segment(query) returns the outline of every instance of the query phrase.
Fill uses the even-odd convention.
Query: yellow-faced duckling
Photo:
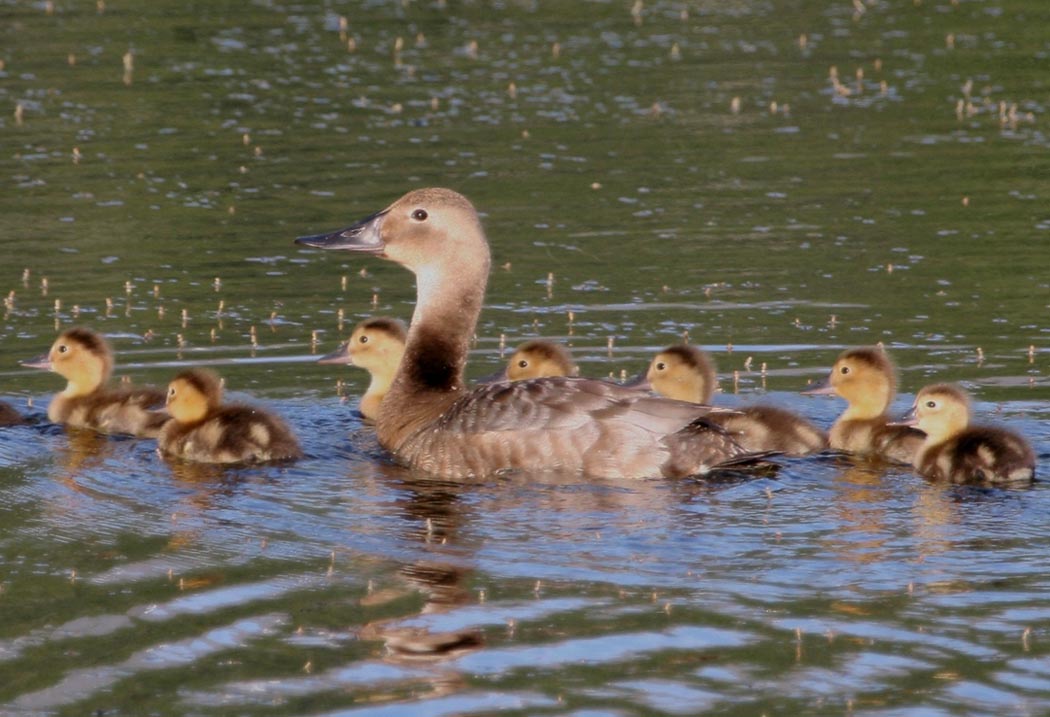
[[[502,378],[513,381],[537,378],[560,376],[578,376],[578,370],[568,350],[559,344],[548,340],[534,339],[520,344],[509,359]]]
[[[377,419],[377,439],[400,463],[429,474],[450,478],[491,475],[507,471],[569,471],[592,476],[621,477],[681,476],[705,473],[718,466],[754,459],[723,430],[704,420],[712,408],[651,396],[627,387],[585,378],[557,377],[488,384],[468,391],[462,378],[470,343],[481,310],[490,267],[490,251],[476,210],[464,196],[445,188],[412,191],[383,210],[346,229],[329,234],[297,239],[302,245],[374,254],[401,264],[417,276],[417,301],[407,337],[406,351]]]
[[[1026,440],[1012,431],[994,427],[970,425],[971,410],[968,394],[958,386],[950,384],[939,384],[925,387],[917,394],[910,421],[926,434],[925,442],[913,462],[919,473],[929,478],[957,483],[975,482],[996,483],[1028,483],[1034,478],[1035,456]]]
[[[828,447],[828,438],[825,432],[801,417],[785,409],[765,405],[739,406],[734,413],[714,414],[707,419],[727,429],[743,447],[753,452],[774,451],[791,455],[806,455],[822,451]],[[670,398],[704,404],[710,403],[717,384],[717,378],[714,363],[708,355],[697,347],[686,345],[673,345],[659,352],[651,362],[644,378],[654,391]]]
[[[192,369],[180,373],[170,382],[167,395],[167,409],[172,417],[158,436],[158,448],[163,453],[201,463],[233,463],[274,461],[300,458],[302,453],[297,440],[281,419],[260,408],[244,405],[222,405],[222,386],[219,377],[209,370]]]
[[[849,405],[832,426],[829,435],[831,448],[861,455],[878,456],[892,461],[911,464],[923,444],[925,436],[919,429],[893,423],[888,412],[896,392],[896,370],[887,353],[879,347],[864,347],[845,351],[838,357],[827,378],[803,392],[809,394],[835,394],[845,399]]]
[[[150,387],[107,387],[114,365],[113,351],[103,337],[90,329],[78,327],[61,332],[48,353],[21,365],[56,372],[67,380],[67,386],[50,401],[47,414],[52,422],[74,427],[87,428],[110,434],[129,434],[142,437],[156,437],[168,417],[163,412],[165,394],[162,390]]]
[[[320,364],[350,364],[367,370],[370,375],[370,383],[359,404],[359,410],[364,418],[374,421],[378,416],[381,403],[390,388],[404,352],[407,331],[403,321],[387,317],[374,317],[362,321],[356,325],[350,337],[339,349],[318,359]]]

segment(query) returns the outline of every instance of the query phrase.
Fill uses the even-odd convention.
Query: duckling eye
[[[369,337],[365,335],[359,338],[359,342],[363,344],[368,343]]]
[[[663,362],[659,362],[656,364],[656,368],[658,371],[662,371],[666,369],[666,364]]]
[[[173,399],[176,394],[176,390],[174,387],[170,387],[168,391],[168,397]]]
[[[69,349],[67,345],[60,345],[58,348],[59,353],[67,353]]]
[[[523,359],[518,361],[518,366],[521,368],[527,368],[529,364],[528,360]]]
[[[428,217],[428,213],[423,209],[416,209],[411,215],[413,219],[420,222],[425,221]]]
[[[845,366],[841,367],[840,372],[843,375],[847,375],[850,373],[850,369],[848,366]]]
[[[930,400],[925,403],[926,407],[931,409],[936,408],[937,405],[935,401],[931,400]]]

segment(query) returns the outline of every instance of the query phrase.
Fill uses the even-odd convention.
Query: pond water
[[[901,367],[901,411],[925,382],[961,381],[975,393],[977,414],[1027,435],[1045,467],[1050,456],[1050,213],[1048,209],[1050,8],[1043,0],[568,2],[176,2],[0,1],[0,293],[0,396],[39,422],[0,430],[0,712],[13,714],[584,715],[716,714],[1033,715],[1050,711],[1050,527],[1047,483],[1012,491],[931,485],[908,470],[831,457],[782,460],[775,475],[618,483],[534,475],[453,484],[394,467],[352,410],[368,381],[359,371],[313,364],[366,315],[410,316],[415,286],[399,267],[294,247],[293,237],[340,227],[423,185],[453,186],[482,211],[495,265],[469,371],[475,378],[498,368],[504,348],[539,335],[567,341],[587,376],[635,374],[654,350],[687,337],[716,355],[725,405],[761,400],[786,406],[828,426],[843,405],[797,395],[844,347],[885,342]],[[181,366],[215,365],[235,397],[263,403],[287,418],[309,455],[294,465],[220,470],[164,463],[149,442],[64,432],[40,418],[60,379],[18,367],[75,323],[105,331],[118,351],[118,375],[161,385]]]

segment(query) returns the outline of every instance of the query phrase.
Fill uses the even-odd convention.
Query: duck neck
[[[388,446],[395,445],[415,427],[441,414],[464,390],[463,375],[471,339],[481,311],[488,276],[489,260],[487,256],[475,267],[466,262],[456,265],[428,267],[417,272],[417,300],[406,342],[405,351],[392,385],[384,401],[377,428],[381,443]]]

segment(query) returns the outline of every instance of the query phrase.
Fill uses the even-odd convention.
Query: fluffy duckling
[[[339,349],[318,359],[319,364],[350,364],[367,370],[370,376],[370,383],[359,404],[359,410],[364,418],[374,421],[378,416],[381,403],[390,388],[404,352],[407,331],[403,321],[387,317],[374,317],[362,321],[356,325],[350,337]]]
[[[578,376],[578,370],[568,350],[556,342],[540,339],[525,341],[517,347],[508,361],[502,378],[513,381],[535,378],[562,376]]]
[[[21,414],[6,402],[0,401],[0,427],[4,426],[19,425],[26,421]]]
[[[807,394],[835,394],[845,399],[849,405],[832,426],[829,436],[831,448],[858,454],[877,456],[897,462],[912,464],[926,437],[919,429],[893,423],[888,413],[896,391],[896,370],[887,353],[879,347],[864,347],[845,351],[838,357],[827,378],[803,392]]]
[[[297,440],[281,419],[259,408],[243,405],[222,405],[222,387],[219,377],[209,370],[192,369],[180,373],[170,382],[167,395],[167,409],[172,417],[158,436],[158,449],[163,453],[202,463],[233,463],[275,461],[301,458],[302,453]]]
[[[67,386],[50,401],[47,414],[52,422],[74,427],[88,428],[105,433],[118,434],[129,434],[142,437],[156,437],[168,417],[163,413],[164,391],[150,387],[124,387],[112,388],[107,386],[114,364],[113,352],[101,335],[87,328],[75,327],[62,332],[47,353],[30,361],[22,362],[23,366],[54,371],[67,380]]]
[[[915,458],[914,465],[919,473],[932,479],[960,483],[972,482],[1001,483],[1029,482],[1034,478],[1035,456],[1029,444],[1016,433],[1000,428],[970,425],[971,412],[969,395],[957,385],[939,384],[925,387],[917,394],[909,423],[915,425],[926,434],[925,441]]]
[[[774,451],[791,455],[807,455],[825,450],[828,446],[828,438],[824,431],[792,412],[773,406],[758,405],[739,407],[738,412],[712,415],[708,419],[723,427],[745,448],[753,452]],[[697,347],[686,345],[674,345],[663,350],[652,359],[645,378],[654,391],[666,397],[703,404],[710,404],[717,382],[715,367],[709,356]]]
[[[475,208],[465,197],[448,189],[424,189],[410,192],[385,209],[342,231],[297,239],[301,245],[374,254],[401,264],[417,276],[417,300],[408,334],[405,353],[390,390],[382,404],[376,425],[378,441],[400,462],[416,470],[447,478],[492,475],[507,471],[568,471],[598,477],[686,476],[705,473],[718,466],[755,460],[723,430],[704,419],[714,409],[647,395],[634,389],[585,378],[557,377],[495,383],[468,390],[462,378],[468,351],[483,302],[491,261],[489,247]]]

